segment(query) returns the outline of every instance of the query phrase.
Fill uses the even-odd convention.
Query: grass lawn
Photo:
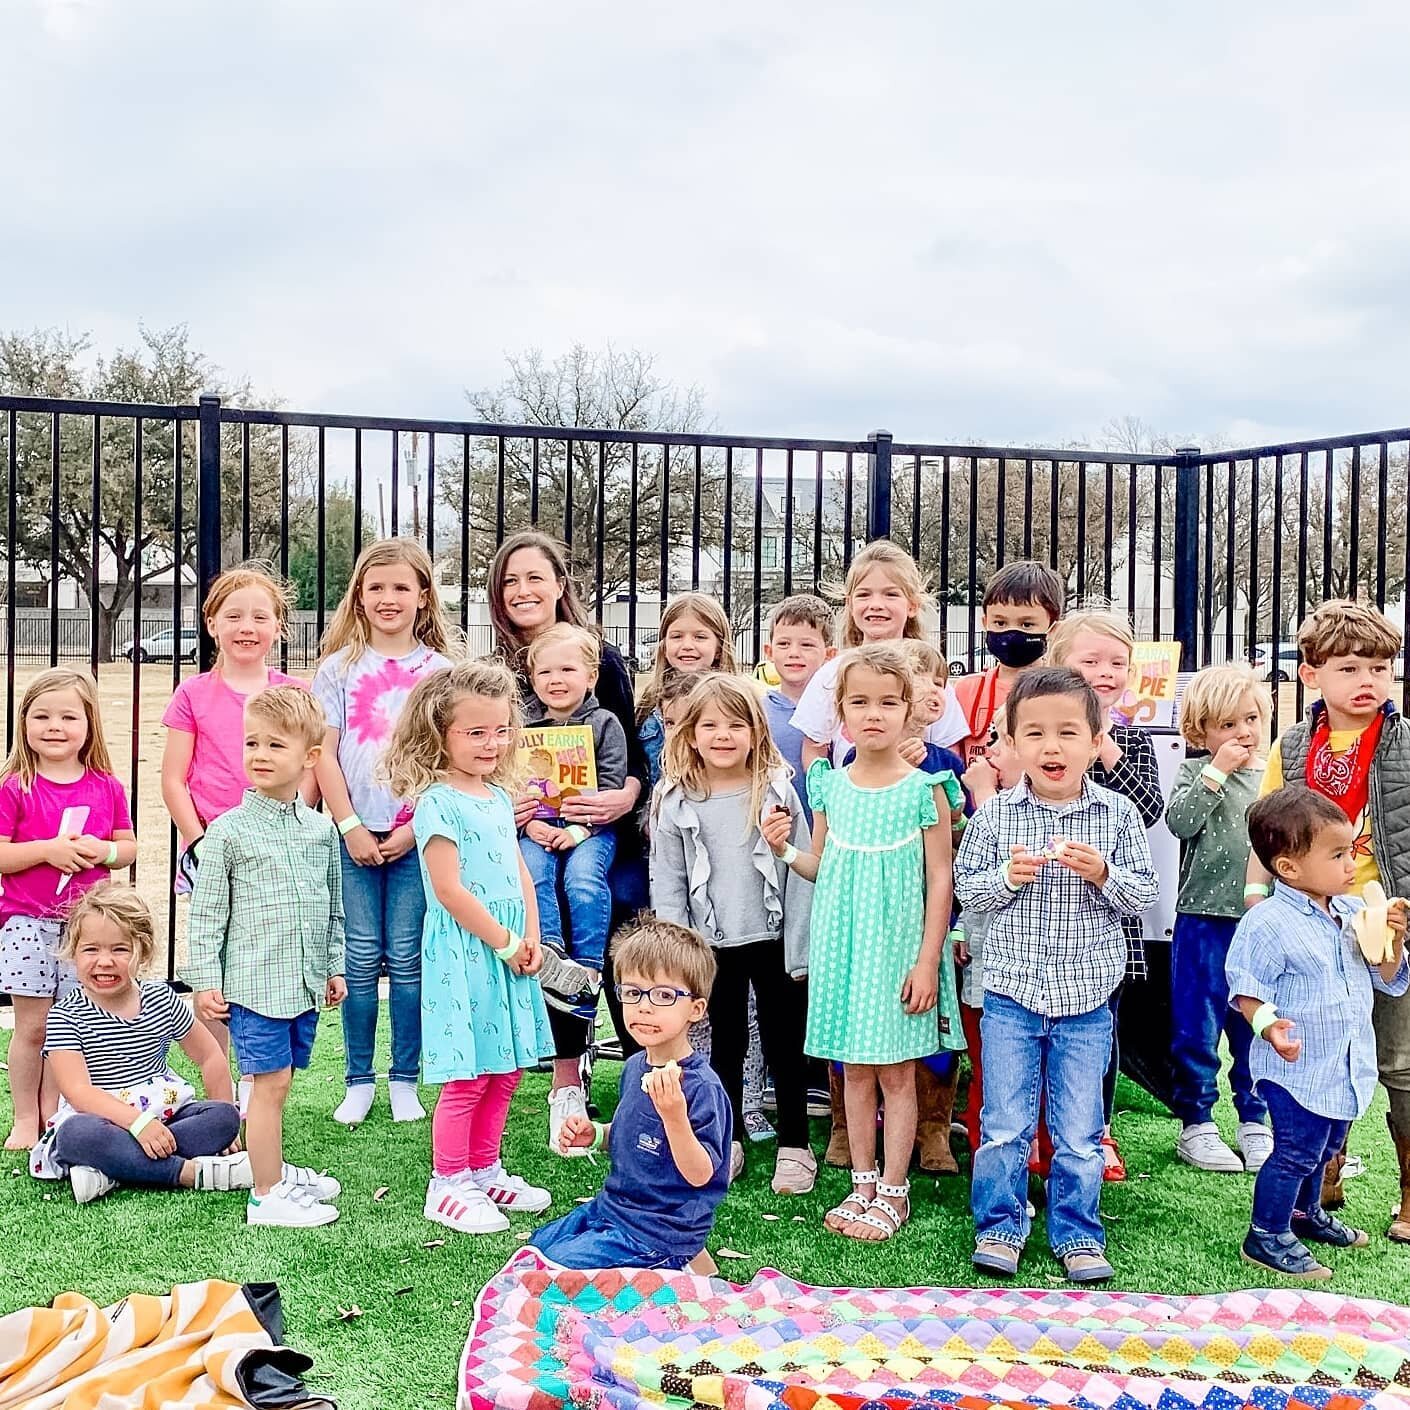
[[[350,1132],[329,1119],[341,1088],[342,1045],[337,1016],[325,1018],[313,1068],[296,1082],[287,1125],[291,1158],[330,1169],[344,1185],[339,1223],[315,1231],[250,1230],[243,1224],[243,1196],[121,1192],[80,1210],[66,1188],[29,1180],[19,1155],[0,1156],[0,1313],[47,1301],[69,1288],[108,1304],[133,1291],[161,1292],[178,1282],[210,1277],[277,1281],[283,1296],[289,1342],[316,1358],[311,1382],[350,1409],[452,1407],[455,1373],[475,1293],[536,1223],[522,1215],[510,1233],[473,1240],[425,1222],[421,1212],[429,1161],[429,1125],[393,1127],[382,1091],[372,1119]],[[814,1196],[790,1202],[771,1195],[772,1145],[755,1146],[749,1171],[723,1207],[710,1248],[728,1247],[748,1256],[720,1262],[725,1275],[741,1282],[765,1264],[810,1282],[827,1285],[972,1285],[967,1179],[916,1180],[914,1222],[887,1246],[865,1248],[820,1231],[821,1214],[846,1191],[846,1174],[828,1170]],[[1122,1084],[1117,1127],[1132,1177],[1126,1185],[1108,1186],[1102,1203],[1119,1288],[1188,1293],[1233,1289],[1265,1281],[1237,1257],[1250,1203],[1250,1177],[1205,1175],[1173,1162],[1174,1123],[1136,1088]],[[1367,1174],[1348,1183],[1348,1217],[1374,1233],[1369,1249],[1331,1254],[1337,1291],[1410,1302],[1410,1251],[1381,1237],[1397,1185],[1381,1099],[1353,1133],[1352,1150],[1368,1160]],[[604,1168],[552,1158],[545,1149],[547,1077],[527,1078],[515,1102],[506,1147],[510,1168],[555,1190],[554,1217],[597,1188]],[[1044,1250],[1041,1215],[1020,1277],[1042,1288],[1058,1283],[1056,1267]],[[604,1063],[596,1076],[599,1100],[614,1099],[618,1067]],[[0,1129],[9,1129],[8,1093],[0,1090]],[[364,1315],[346,1322],[338,1314],[355,1303]],[[1219,1118],[1232,1136],[1232,1113],[1225,1105]]]

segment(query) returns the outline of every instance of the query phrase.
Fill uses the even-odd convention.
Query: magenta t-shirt
[[[17,843],[56,838],[66,809],[87,808],[88,816],[75,831],[102,840],[111,840],[115,832],[133,830],[128,803],[122,784],[114,777],[89,768],[81,778],[71,783],[57,783],[38,775],[27,793],[13,774],[0,785],[0,836]],[[82,893],[110,877],[109,868],[100,865],[74,874],[61,892],[58,885],[64,873],[46,863],[0,878],[5,891],[0,896],[0,924],[15,916],[36,918],[55,917],[66,911]]]
[[[244,708],[249,697],[232,689],[216,669],[181,681],[161,718],[163,725],[192,734],[195,740],[186,782],[198,815],[206,825],[240,803],[249,784],[243,764]],[[270,669],[268,676],[268,686],[291,685],[307,690],[307,682]]]

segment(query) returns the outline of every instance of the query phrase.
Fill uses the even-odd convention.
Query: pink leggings
[[[483,1075],[475,1079],[450,1081],[443,1086],[434,1113],[432,1129],[433,1164],[436,1175],[449,1176],[468,1170],[480,1170],[494,1165],[500,1160],[500,1148],[512,1097],[523,1074],[517,1070],[509,1073]]]

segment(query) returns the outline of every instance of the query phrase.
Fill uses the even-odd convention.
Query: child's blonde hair
[[[898,691],[908,708],[914,703],[913,668],[908,650],[899,643],[876,642],[864,644],[848,650],[841,658],[834,694],[834,705],[839,721],[842,716],[849,674],[858,667],[866,667],[880,674],[893,677],[898,682]]]
[[[696,616],[718,640],[716,658],[709,669],[734,675],[738,669],[733,647],[732,633],[728,619],[721,605],[714,599],[703,593],[691,592],[673,598],[661,614],[652,674],[643,689],[637,703],[637,721],[639,726],[657,708],[662,684],[669,675],[676,674],[666,661],[666,642],[669,629],[682,617],[688,614]]]
[[[1233,717],[1245,696],[1252,694],[1260,719],[1260,738],[1271,716],[1272,702],[1268,688],[1258,681],[1251,668],[1237,664],[1207,666],[1195,674],[1185,687],[1181,697],[1179,722],[1181,734],[1194,748],[1204,748],[1209,727],[1215,722]]]
[[[363,580],[370,570],[397,565],[409,567],[416,575],[420,588],[426,595],[426,602],[417,612],[413,632],[416,643],[448,656],[458,643],[456,633],[446,617],[435,585],[433,564],[425,549],[414,539],[394,537],[373,542],[359,554],[346,592],[325,632],[320,644],[319,663],[346,648],[349,661],[356,661],[370,645],[370,629],[360,600]]]
[[[293,583],[279,581],[272,566],[257,560],[250,560],[222,573],[213,581],[202,605],[201,616],[208,625],[216,618],[226,601],[236,592],[250,588],[257,588],[266,592],[270,599],[277,626],[276,640],[288,636],[291,613],[297,602],[297,589]]]
[[[267,688],[248,698],[245,707],[245,717],[256,716],[267,721],[283,732],[302,740],[308,748],[322,745],[327,726],[326,717],[321,705],[311,692],[298,686],[282,685]]]
[[[1317,669],[1332,658],[1339,656],[1356,656],[1371,660],[1391,660],[1401,653],[1403,635],[1385,616],[1370,605],[1345,599],[1324,602],[1311,613],[1298,629],[1297,646],[1303,663]]]
[[[466,660],[424,677],[407,697],[379,772],[398,798],[413,799],[447,776],[450,764],[445,735],[457,704],[467,696],[507,701],[511,737],[508,749],[488,781],[513,793],[521,774],[517,753],[522,722],[516,678],[507,665],[496,658]]]
[[[708,998],[716,976],[717,962],[713,950],[695,930],[655,917],[647,916],[620,932],[611,947],[614,974],[663,984],[680,983],[696,998]]]
[[[846,576],[842,592],[844,607],[839,616],[839,645],[844,648],[856,647],[864,643],[863,634],[854,621],[850,607],[850,600],[861,580],[874,569],[880,568],[887,573],[917,609],[906,619],[903,638],[923,638],[925,633],[922,617],[934,608],[918,566],[911,555],[888,540],[882,539],[868,544],[853,558]]]
[[[0,781],[11,776],[17,777],[23,790],[31,791],[38,771],[38,757],[28,743],[24,722],[29,711],[40,696],[53,691],[72,690],[79,696],[87,721],[87,737],[78,752],[78,761],[86,767],[105,774],[114,774],[113,766],[104,738],[96,683],[89,673],[55,666],[43,671],[33,679],[22,695],[19,710],[19,722],[9,754],[0,770]]]
[[[702,800],[710,796],[704,763],[693,741],[694,728],[708,707],[715,706],[750,726],[750,805],[751,825],[758,828],[768,782],[785,767],[768,727],[758,692],[744,679],[718,672],[701,675],[685,699],[684,711],[666,742],[662,758],[662,776],[666,786],[657,792],[657,807],[668,788],[678,786],[689,799]]]
[[[1125,646],[1129,657],[1134,657],[1135,639],[1129,619],[1113,610],[1103,607],[1093,607],[1080,610],[1057,621],[1048,633],[1045,663],[1052,666],[1066,666],[1076,638],[1081,632],[1089,632],[1115,640]]]
[[[601,640],[595,633],[585,628],[568,623],[560,622],[546,629],[533,639],[527,649],[525,660],[528,672],[532,675],[538,659],[544,651],[556,646],[572,644],[580,651],[584,663],[590,672],[595,672],[600,668],[601,654]]]
[[[134,955],[133,976],[137,977],[151,966],[156,954],[154,922],[148,906],[136,891],[127,886],[109,880],[91,888],[77,900],[67,914],[65,927],[57,952],[59,959],[72,963],[84,923],[95,917],[107,919],[126,935],[132,944]]]
[[[931,678],[941,678],[948,679],[948,662],[944,651],[934,642],[928,639],[920,638],[904,640],[904,653],[911,666],[913,673],[926,675]]]

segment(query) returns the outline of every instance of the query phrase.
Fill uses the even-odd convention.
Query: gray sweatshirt
[[[652,907],[659,917],[697,930],[713,947],[722,948],[782,938],[787,971],[795,979],[807,973],[812,884],[795,875],[765,844],[759,831],[759,818],[749,816],[748,788],[702,800],[688,798],[680,787],[664,780],[660,785],[651,834],[650,870]],[[762,812],[781,804],[792,816],[791,842],[805,851],[810,844],[799,796],[783,774],[770,781]]]

